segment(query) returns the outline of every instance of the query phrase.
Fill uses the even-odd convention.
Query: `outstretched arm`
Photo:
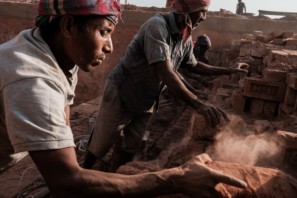
[[[216,185],[220,182],[239,187],[247,187],[244,182],[233,177],[225,175],[207,167],[204,163],[211,160],[207,159],[202,162],[199,156],[180,167],[168,169],[156,172],[134,175],[124,175],[112,173],[106,173],[93,170],[84,169],[79,166],[76,160],[76,155],[73,147],[63,149],[40,151],[31,151],[30,154],[49,187],[50,190],[54,197],[141,197],[150,197],[163,194],[182,193],[189,195],[191,197],[195,197],[208,194],[213,196],[217,193],[214,189]]]
[[[189,90],[197,96],[198,98],[203,99],[207,99],[207,95],[201,91],[199,90],[198,90],[191,85],[177,70],[176,73],[179,77],[188,90]]]
[[[201,75],[210,75],[208,76],[215,75],[228,75],[236,73],[248,73],[248,69],[249,65],[245,63],[238,63],[231,67],[225,68],[227,67],[222,67],[209,65],[202,62],[198,61],[196,66],[192,67],[185,67],[191,72]]]

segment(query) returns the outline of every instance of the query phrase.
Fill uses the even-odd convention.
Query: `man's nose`
[[[113,45],[111,36],[109,36],[106,41],[103,47],[103,51],[106,53],[112,53],[113,51]]]

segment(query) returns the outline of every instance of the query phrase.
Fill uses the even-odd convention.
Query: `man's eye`
[[[105,36],[108,34],[108,31],[104,30],[101,30],[100,33],[100,35],[104,37]]]

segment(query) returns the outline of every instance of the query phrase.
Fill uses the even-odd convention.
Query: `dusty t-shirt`
[[[143,24],[138,33],[133,39],[129,45],[127,50],[124,56],[116,67],[109,76],[109,79],[113,80],[119,91],[120,96],[129,110],[133,112],[139,113],[147,111],[151,109],[159,95],[162,83],[156,69],[153,64],[159,62],[169,60],[172,64],[173,70],[177,70],[183,62],[189,65],[195,66],[197,62],[193,53],[192,38],[191,36],[184,44],[182,36],[179,32],[174,17],[173,13],[163,14],[158,13]]]
[[[23,31],[18,36],[4,44],[0,45],[0,143],[0,171],[20,160],[26,154],[21,152],[40,150],[57,149],[75,146],[71,129],[66,124],[64,107],[73,103],[74,91],[77,81],[77,67],[74,67],[72,71],[68,71],[73,75],[67,78],[58,65],[50,49],[41,37],[38,28]]]

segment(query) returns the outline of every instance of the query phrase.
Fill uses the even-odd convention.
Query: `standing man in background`
[[[246,13],[246,7],[244,2],[241,1],[243,0],[238,0],[238,2],[236,8],[236,14],[241,15],[245,13]]]

